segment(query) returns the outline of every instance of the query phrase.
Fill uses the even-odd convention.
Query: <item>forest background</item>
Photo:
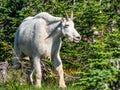
[[[78,43],[77,44],[69,42],[67,39],[63,40],[63,42],[61,50],[61,56],[63,63],[64,69],[66,74],[73,76],[73,80],[68,80],[67,83],[69,83],[74,87],[78,87],[82,90],[119,90],[120,88],[120,1],[118,0],[0,0],[0,61],[8,61],[11,66],[12,64],[12,57],[13,51],[14,35],[19,26],[23,19],[29,16],[33,16],[41,12],[47,12],[54,16],[65,17],[65,10],[70,16],[71,10],[72,12],[73,10],[75,19],[74,18],[75,27],[77,30],[82,36],[82,40]],[[48,67],[53,71],[53,67],[49,60],[47,62],[47,60],[44,62],[49,63]],[[49,74],[47,76],[47,81],[53,75]],[[75,77],[80,77],[78,78],[74,78]]]

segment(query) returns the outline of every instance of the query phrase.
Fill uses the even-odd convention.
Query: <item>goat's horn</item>
[[[69,17],[66,11],[65,10],[66,18],[67,20]]]
[[[71,13],[71,19],[73,19],[73,10]]]

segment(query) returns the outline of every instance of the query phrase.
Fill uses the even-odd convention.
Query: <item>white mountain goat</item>
[[[60,55],[60,50],[62,42],[62,39],[60,38],[64,37],[68,38],[70,41],[78,43],[81,38],[79,34],[74,27],[73,18],[73,14],[72,12],[70,19],[67,14],[67,18],[55,17],[51,15],[46,12],[42,12],[33,17],[29,17],[23,20],[23,21],[19,27],[15,35],[14,45],[14,49],[16,54],[16,59],[21,59],[22,57],[21,58],[22,53],[27,56],[29,56],[32,62],[34,70],[36,73],[36,83],[35,83],[37,87],[41,87],[41,81],[42,77],[40,60],[43,58],[47,58],[48,57],[52,60],[54,61],[54,66],[56,69],[59,75],[59,87],[64,88],[66,87],[64,79],[64,74],[62,66],[62,62],[59,53]],[[32,77],[31,80],[32,82]]]

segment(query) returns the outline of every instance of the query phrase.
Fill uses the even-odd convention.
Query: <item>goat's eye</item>
[[[68,28],[69,26],[70,25],[65,25],[65,28]]]

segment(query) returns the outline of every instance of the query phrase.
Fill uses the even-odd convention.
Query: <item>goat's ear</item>
[[[66,16],[66,20],[70,19],[69,18],[69,17],[66,11],[65,12]]]

